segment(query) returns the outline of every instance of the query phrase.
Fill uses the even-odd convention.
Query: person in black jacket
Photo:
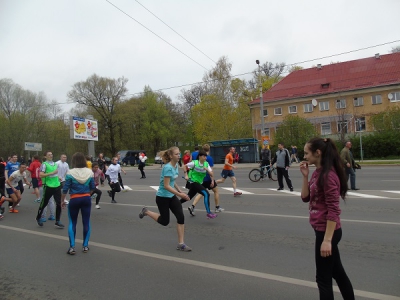
[[[277,173],[279,188],[276,190],[282,190],[284,189],[283,182],[283,177],[285,177],[286,182],[291,192],[292,190],[293,192],[293,187],[288,171],[290,167],[290,156],[289,152],[285,147],[284,149],[284,145],[281,141],[281,143],[278,143],[278,150],[272,162],[273,165],[276,161],[276,165]]]

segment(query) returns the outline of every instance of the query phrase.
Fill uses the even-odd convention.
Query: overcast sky
[[[207,69],[212,68],[220,57],[227,56],[232,65],[232,75],[254,71],[257,66],[254,61],[292,64],[399,40],[400,36],[398,15],[400,10],[400,0],[338,0],[334,1],[312,0],[288,0],[284,1],[250,0],[243,1],[231,0],[139,0],[9,0],[0,0],[0,78],[9,78],[26,89],[36,92],[44,91],[49,100],[60,102],[63,110],[69,109],[72,105],[66,105],[68,92],[74,83],[85,80],[93,74],[113,78],[125,77],[129,80],[127,86],[130,94],[140,93],[146,84],[155,90],[199,82]],[[393,47],[400,46],[398,42],[330,58],[299,64],[306,68],[319,63],[323,64],[369,57],[376,53],[388,54]],[[163,90],[175,102],[182,88]],[[159,20],[159,18],[203,52],[197,50]],[[159,36],[155,35],[134,20],[139,22]],[[250,79],[251,74],[239,78]],[[176,47],[179,51],[169,45],[165,41]]]

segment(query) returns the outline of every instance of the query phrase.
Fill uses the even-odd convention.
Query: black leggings
[[[109,183],[109,185],[111,189],[111,196],[112,200],[116,200],[114,198],[116,193],[121,191],[121,188],[119,183],[117,182],[115,183]]]
[[[341,239],[342,233],[341,227],[335,231],[331,242],[332,248],[332,255],[327,257],[322,257],[320,253],[321,245],[324,239],[325,233],[324,231],[315,231],[316,238],[315,247],[316,275],[316,280],[319,291],[320,299],[327,300],[334,299],[332,283],[332,278],[335,279],[344,300],[350,300],[355,299],[352,285],[342,265],[339,252],[338,245]]]
[[[102,191],[100,190],[96,187],[91,194],[92,196],[95,192],[97,194],[96,199],[96,205],[98,205],[102,194]]]
[[[156,196],[156,203],[158,207],[160,214],[159,218],[157,220],[158,223],[164,226],[168,225],[170,221],[170,216],[169,209],[174,214],[177,220],[177,223],[183,225],[184,223],[184,216],[182,207],[181,203],[178,198],[174,196],[171,198]]]
[[[39,207],[37,215],[36,220],[39,220],[41,218],[44,208],[47,206],[50,199],[53,195],[56,205],[56,222],[60,221],[61,213],[61,186],[57,187],[49,187],[44,185],[43,188],[43,194]]]
[[[204,198],[204,203],[207,214],[210,214],[211,213],[210,206],[210,195],[206,188],[202,185],[196,182],[190,182],[188,181],[186,185],[186,188],[189,189],[188,195],[191,200],[197,193],[201,194]]]

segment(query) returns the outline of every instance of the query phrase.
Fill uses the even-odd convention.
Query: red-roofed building
[[[325,136],[335,135],[341,132],[350,133],[362,131],[370,132],[374,130],[368,121],[370,115],[384,111],[392,107],[400,105],[400,53],[381,55],[377,54],[373,57],[316,67],[295,71],[289,74],[269,90],[263,94],[264,126],[264,135],[269,136],[271,145],[277,128],[285,116],[292,114],[305,118],[315,125],[318,131]],[[255,133],[255,137],[261,140],[260,131],[261,127],[260,98],[249,103],[252,117],[252,127]]]

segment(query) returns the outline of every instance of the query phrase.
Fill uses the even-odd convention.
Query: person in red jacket
[[[40,179],[39,176],[39,172],[41,165],[38,154],[33,156],[33,161],[27,169],[30,172],[32,180],[32,184],[36,197],[37,198],[33,201],[39,203],[41,200],[39,188],[39,183]]]

